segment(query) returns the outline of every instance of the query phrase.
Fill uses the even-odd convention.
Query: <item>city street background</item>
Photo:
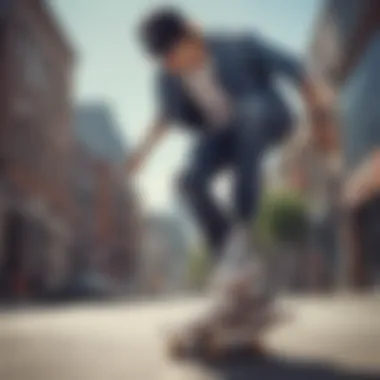
[[[295,129],[287,142],[267,154],[262,166],[263,194],[257,220],[252,221],[252,235],[267,275],[268,287],[274,289],[291,318],[267,333],[268,358],[258,360],[243,355],[216,363],[179,363],[169,360],[165,346],[168,331],[198,317],[211,301],[204,296],[212,268],[210,251],[196,227],[191,213],[178,191],[177,178],[194,140],[187,134],[175,133],[159,148],[137,179],[125,173],[134,147],[146,131],[156,108],[152,87],[153,65],[139,49],[135,30],[143,14],[162,1],[138,0],[0,0],[0,380],[125,380],[176,379],[180,380],[323,379],[380,379],[380,107],[380,0],[183,0],[173,1],[206,30],[235,30],[259,32],[279,46],[301,57],[321,88],[325,111],[320,120],[319,145],[310,138],[311,124],[297,94],[285,83],[278,81],[279,89],[295,115]],[[217,179],[214,189],[218,199],[229,208],[229,175]]]

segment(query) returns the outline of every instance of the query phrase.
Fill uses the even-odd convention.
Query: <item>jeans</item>
[[[188,167],[182,175],[180,181],[180,190],[185,197],[209,243],[213,252],[218,252],[233,222],[250,222],[256,215],[260,197],[261,183],[260,168],[263,155],[267,148],[279,142],[289,131],[291,123],[291,119],[285,108],[264,98],[251,97],[239,103],[234,120],[222,129],[210,131],[200,138]],[[233,194],[234,213],[228,216],[216,201],[215,197],[209,189],[216,174],[227,168],[232,168]]]

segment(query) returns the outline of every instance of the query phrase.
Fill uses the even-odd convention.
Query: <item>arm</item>
[[[304,101],[308,114],[312,119],[313,122],[328,122],[331,115],[329,111],[331,111],[331,103],[333,103],[333,96],[327,85],[321,80],[306,74],[300,84],[300,93]]]
[[[312,145],[321,152],[330,153],[335,151],[339,151],[339,146],[340,144],[338,130],[338,121],[334,103],[335,103],[334,95],[325,82],[316,78],[304,76],[305,77],[300,86],[300,93],[304,101],[310,128],[309,132]]]
[[[309,113],[313,114],[322,109],[324,104],[326,105],[327,101],[331,102],[331,91],[330,94],[327,87],[321,80],[311,76],[304,64],[299,58],[259,37],[247,36],[245,42],[245,47],[248,51],[250,57],[254,60],[260,60],[274,74],[279,74],[284,76],[292,82],[299,90]]]
[[[158,119],[153,123],[143,141],[132,155],[132,157],[128,159],[126,165],[126,169],[127,173],[132,174],[136,173],[141,167],[150,154],[154,148],[166,133],[167,132],[169,123],[166,119]]]
[[[276,47],[261,39],[251,37],[249,47],[251,57],[257,56],[263,63],[274,74],[280,74],[291,80],[299,92],[301,97],[304,102],[309,123],[311,127],[310,136],[314,145],[321,149],[331,149],[338,143],[334,135],[334,124],[336,123],[332,107],[334,100],[334,94],[324,81],[310,74],[300,59]]]
[[[249,34],[244,37],[242,48],[245,50],[249,60],[255,65],[258,63],[262,64],[265,69],[271,74],[278,74],[284,76],[297,86],[298,86],[305,76],[304,66],[299,58],[296,56],[268,41],[260,36]]]
[[[293,182],[291,186],[294,186],[296,191],[301,191],[306,194],[308,194],[310,189],[310,182],[308,166],[309,160],[309,151],[310,147],[307,140],[304,136],[295,134],[292,138],[293,139],[288,146],[288,154],[287,158],[290,177]]]

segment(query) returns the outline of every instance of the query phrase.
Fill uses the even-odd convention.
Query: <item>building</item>
[[[310,45],[310,50],[309,54],[310,62],[315,71],[323,76],[329,83],[334,88],[338,90],[349,76],[352,69],[358,61],[363,53],[366,45],[374,32],[378,27],[379,18],[378,11],[379,5],[376,0],[327,0],[323,9],[316,23],[314,36]]]
[[[288,173],[284,171],[284,160],[285,162],[284,153],[284,149],[277,149],[276,151],[272,152],[267,156],[262,169],[263,174],[264,182],[263,186],[266,192],[270,193],[280,191],[288,188]]]
[[[130,185],[127,181],[123,170],[126,154],[126,148],[121,142],[120,132],[115,119],[108,104],[103,102],[98,102],[77,106],[75,113],[75,122],[76,144],[72,183],[76,201],[77,214],[76,225],[76,246],[74,259],[79,270],[90,269],[102,274],[110,278],[119,285],[129,285],[135,272],[137,263],[136,259],[139,241],[139,224],[137,200]]]
[[[0,276],[4,295],[12,296],[18,293],[38,294],[58,286],[64,281],[67,275],[67,255],[71,238],[71,221],[73,210],[68,183],[72,141],[70,125],[71,113],[71,86],[74,56],[71,46],[62,34],[52,13],[45,1],[14,0],[1,2],[0,7],[0,209]]]
[[[342,150],[346,167],[346,176],[349,180],[344,187],[344,193],[349,200],[346,206],[350,218],[345,221],[342,231],[343,240],[342,253],[342,267],[344,280],[354,285],[367,284],[379,279],[379,260],[380,244],[375,232],[380,224],[380,188],[375,179],[380,177],[380,170],[376,162],[377,152],[380,147],[380,135],[379,131],[380,113],[377,105],[380,92],[378,69],[380,62],[380,3],[375,0],[328,0],[316,27],[315,37],[311,46],[310,56],[316,70],[322,74],[337,94],[338,106],[340,117],[340,131]],[[368,194],[367,187],[372,187],[369,197],[363,197],[363,194]]]
[[[189,247],[184,228],[186,228],[177,217],[163,214],[155,214],[147,217],[144,224],[143,242],[142,249],[142,287],[147,293],[160,294],[175,293],[185,290],[187,283],[187,271]]]

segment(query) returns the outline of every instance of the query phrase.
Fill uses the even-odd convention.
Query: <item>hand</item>
[[[168,129],[168,121],[160,119],[155,122],[151,128],[143,141],[139,146],[135,152],[127,161],[125,167],[126,171],[128,175],[134,175],[140,168],[144,162],[151,152],[153,148],[162,137]]]
[[[379,191],[380,187],[379,173],[380,173],[380,150],[375,150],[351,175],[345,185],[344,190],[343,199],[345,204],[351,207],[355,207],[373,196]]]
[[[338,141],[337,128],[338,128],[334,111],[326,107],[313,110],[310,112],[311,128],[311,137],[312,143],[318,150],[325,151],[332,151],[338,147]]]

